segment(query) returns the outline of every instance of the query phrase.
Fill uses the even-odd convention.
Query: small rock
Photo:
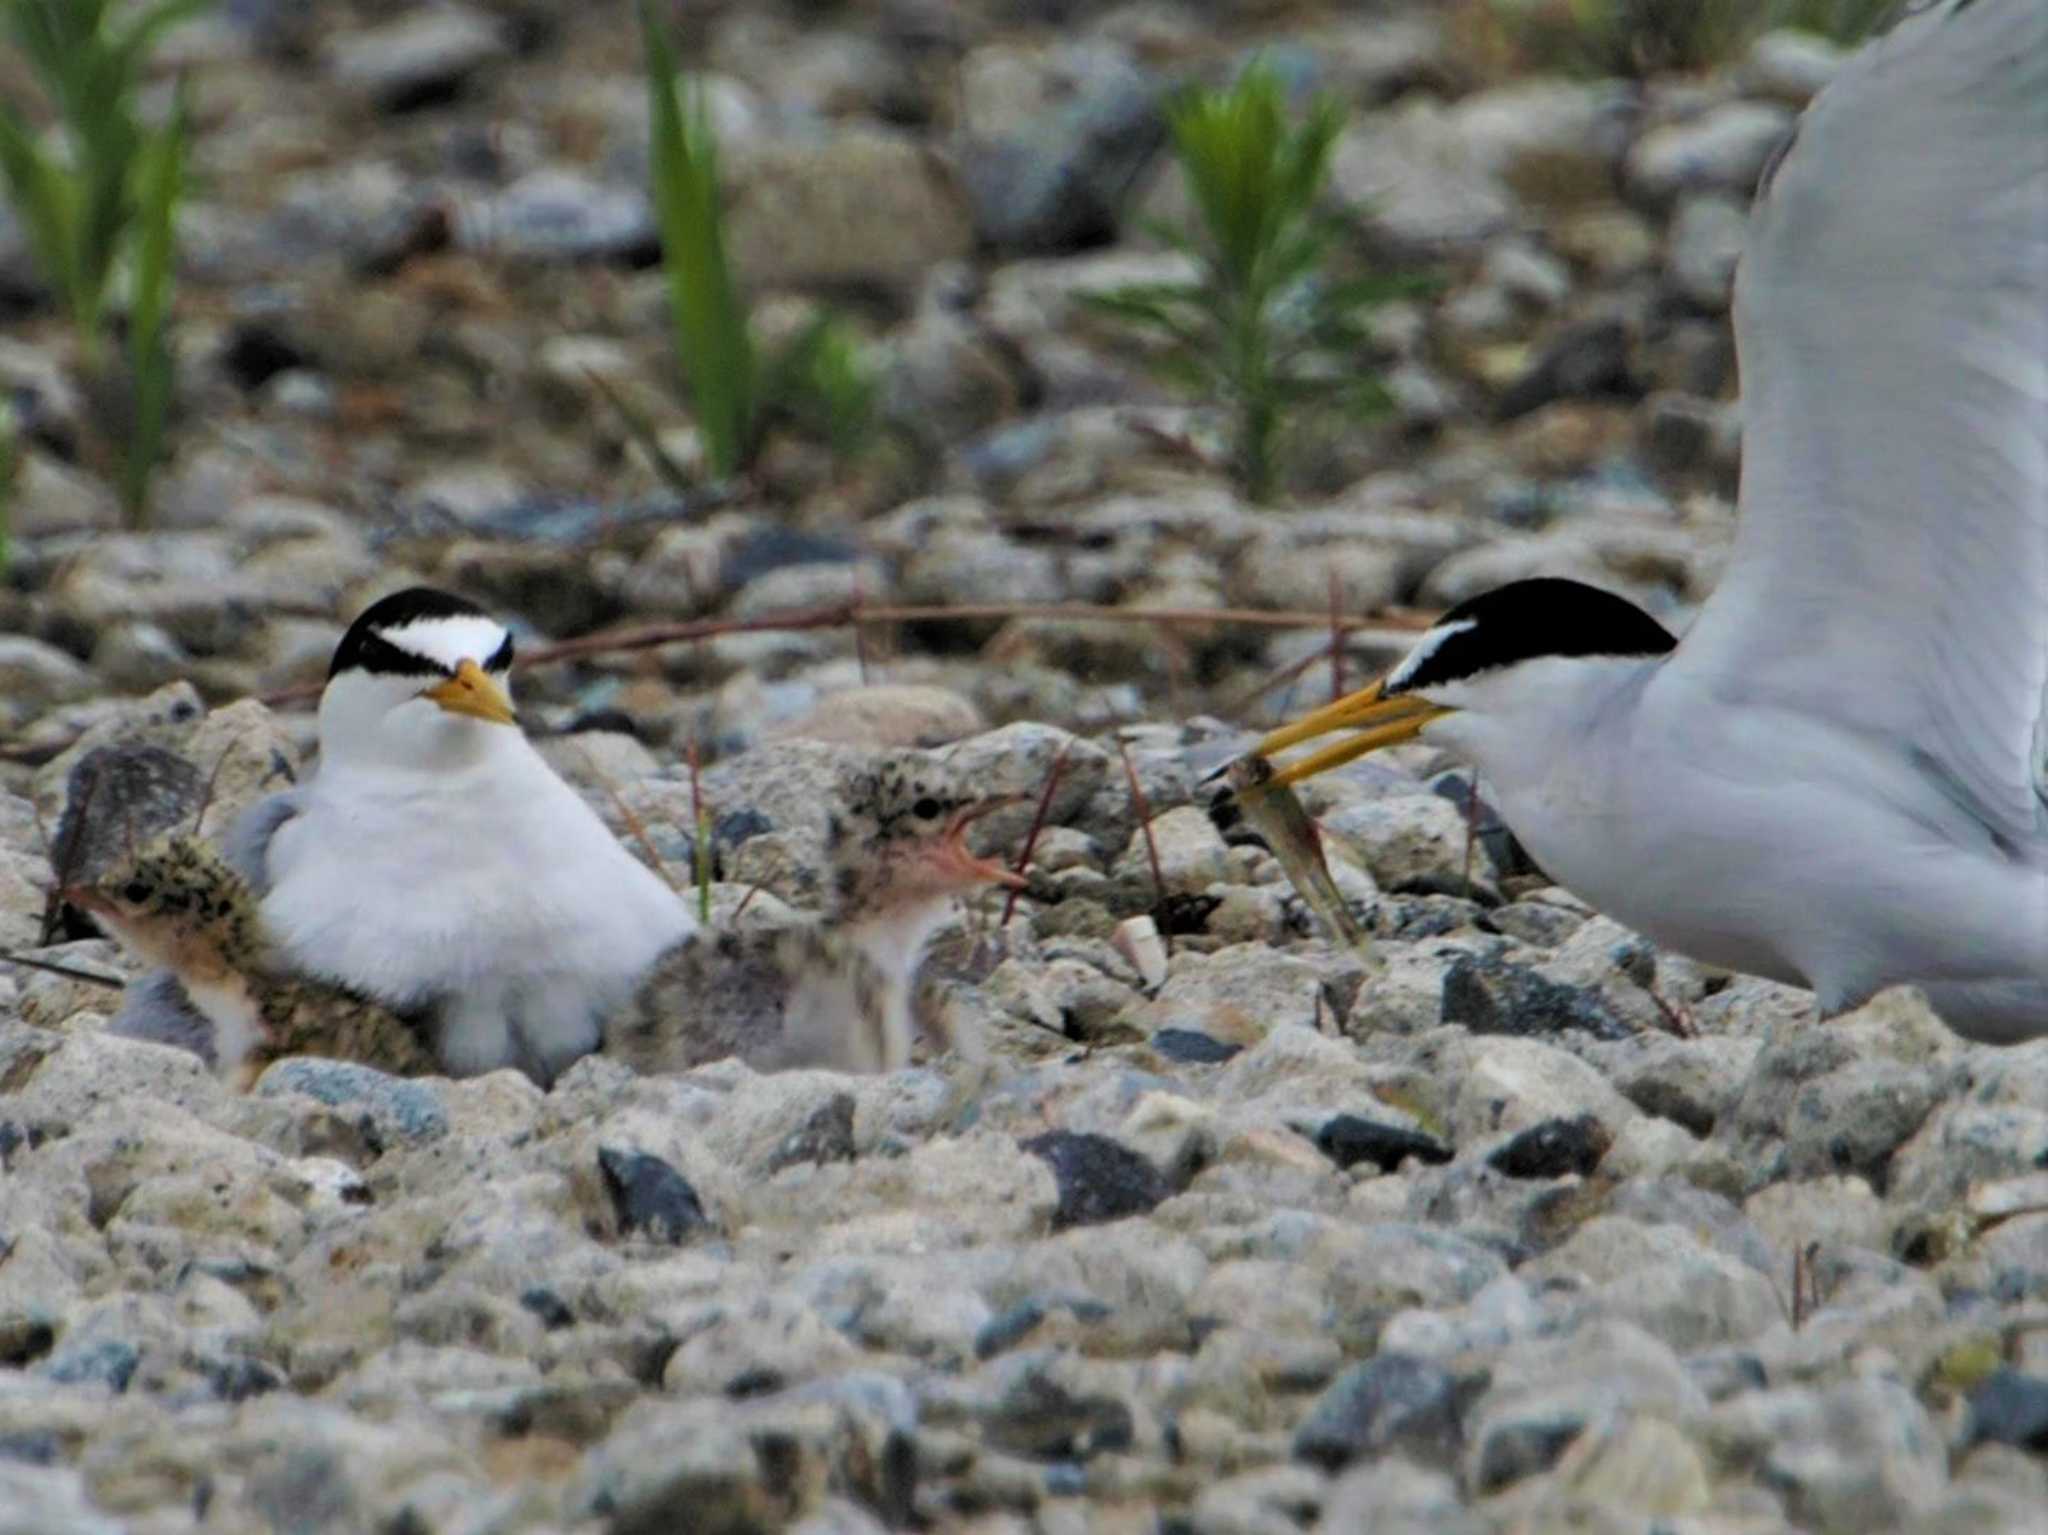
[[[1198,1065],[1219,1064],[1229,1060],[1243,1049],[1242,1044],[1220,1041],[1202,1032],[1180,1028],[1164,1028],[1152,1033],[1149,1042],[1152,1048],[1167,1059],[1185,1064]]]
[[[1511,1178],[1545,1178],[1592,1174],[1614,1139],[1610,1131],[1591,1115],[1582,1115],[1569,1119],[1550,1120],[1521,1131],[1487,1157],[1488,1164]]]
[[[2048,1378],[2003,1368],[1994,1371],[1970,1393],[1968,1437],[1973,1443],[1992,1442],[2017,1446],[2037,1453],[2048,1452]]]
[[[1726,312],[1730,306],[1736,267],[1747,240],[1748,216],[1746,206],[1718,193],[1685,198],[1670,225],[1665,269],[1671,286],[1685,301],[1713,315]]]
[[[600,1169],[622,1231],[643,1233],[652,1241],[677,1245],[711,1224],[693,1187],[669,1163],[649,1154],[603,1146],[598,1153]]]
[[[368,96],[384,111],[398,111],[448,99],[483,66],[508,52],[497,18],[455,3],[442,3],[337,41],[328,49],[328,69],[339,84]]]
[[[1115,1220],[1147,1213],[1170,1193],[1162,1174],[1145,1158],[1114,1140],[1100,1134],[1053,1131],[1020,1143],[1020,1149],[1045,1161],[1052,1169],[1058,1186],[1058,1204],[1053,1216],[1054,1230]]]
[[[1695,118],[1654,128],[1642,135],[1628,157],[1628,179],[1637,192],[1654,201],[1666,201],[1688,191],[1714,190],[1747,197],[1754,191],[1766,162],[1792,128],[1794,113],[1777,103],[1737,100],[1706,111]]]
[[[1333,1474],[1361,1457],[1394,1450],[1424,1462],[1454,1463],[1461,1443],[1457,1388],[1453,1377],[1436,1363],[1406,1355],[1384,1352],[1346,1371],[1318,1399],[1294,1433],[1292,1454]]]
[[[1410,1155],[1432,1165],[1451,1161],[1454,1152],[1432,1136],[1414,1130],[1370,1120],[1351,1114],[1339,1114],[1324,1122],[1314,1133],[1315,1144],[1341,1168],[1348,1169],[1361,1162],[1370,1162],[1384,1173],[1395,1172]]]

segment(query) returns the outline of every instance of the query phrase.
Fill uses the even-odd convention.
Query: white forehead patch
[[[1425,632],[1412,649],[1382,681],[1387,689],[1395,689],[1405,685],[1420,667],[1427,661],[1452,637],[1475,628],[1477,621],[1473,619],[1465,619],[1449,624],[1440,624]]]
[[[472,660],[482,667],[504,645],[509,633],[499,622],[481,614],[457,614],[416,619],[400,626],[376,630],[380,637],[395,647],[451,671],[462,660]]]

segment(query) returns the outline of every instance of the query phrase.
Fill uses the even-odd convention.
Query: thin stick
[[[56,962],[0,951],[0,962],[31,968],[116,990],[123,989],[127,983],[125,979],[83,970]]]
[[[856,564],[853,577],[853,599],[856,615],[851,622],[860,682],[863,687],[869,686],[869,661],[865,626],[858,614],[864,603],[863,585],[858,565]]]
[[[1331,645],[1327,643],[1311,653],[1276,669],[1239,697],[1222,707],[1220,714],[1226,719],[1239,717],[1247,713],[1258,700],[1273,689],[1295,680],[1331,654]]]
[[[1155,887],[1155,908],[1163,907],[1166,900],[1166,890],[1155,838],[1151,829],[1149,804],[1143,792],[1129,754],[1128,743],[1119,740],[1118,746],[1134,808],[1147,851],[1151,874]]]
[[[710,920],[711,848],[711,826],[701,792],[700,769],[701,754],[699,740],[693,736],[689,744],[688,753],[693,821],[693,859],[700,921],[708,926]]]
[[[680,896],[680,891],[640,817],[623,798],[615,783],[598,764],[585,745],[576,742],[578,751],[586,767],[602,789],[653,869],[668,887]]]
[[[1463,867],[1463,897],[1468,901],[1474,900],[1473,877],[1473,866],[1479,803],[1477,774],[1475,769],[1467,782],[1467,804],[1465,808],[1465,841]]]
[[[1340,584],[1337,571],[1333,568],[1328,573],[1329,622],[1330,636],[1328,648],[1331,672],[1331,701],[1336,702],[1344,696],[1345,688],[1342,619],[1340,597]]]
[[[870,605],[851,601],[755,618],[721,618],[653,623],[601,632],[531,648],[515,662],[518,669],[593,656],[623,654],[638,650],[750,632],[795,632],[851,625],[1023,619],[1180,625],[1233,625],[1286,629],[1326,626],[1328,614],[1229,608],[1134,608],[1082,603],[920,605]],[[1391,607],[1371,617],[1342,621],[1343,632],[1381,626],[1421,632],[1438,615]],[[318,696],[325,682],[308,682],[258,695],[261,702],[275,706]],[[10,760],[32,761],[28,754],[0,753]]]
[[[757,880],[750,886],[734,909],[732,916],[734,922],[744,912],[754,897],[764,889],[764,882]]]
[[[1070,742],[1063,742],[1051,763],[1026,837],[1013,867],[1016,874],[1023,875],[1032,857],[1059,783]],[[1012,887],[1008,893],[999,926],[1007,929],[1022,891],[1020,887]]]

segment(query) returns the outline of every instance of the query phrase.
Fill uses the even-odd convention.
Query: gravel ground
[[[993,620],[738,632],[523,670],[521,706],[558,768],[665,863],[690,867],[692,746],[712,813],[721,910],[754,889],[814,906],[823,775],[847,754],[907,743],[944,748],[980,782],[1035,796],[1061,758],[1033,899],[965,909],[926,967],[921,1064],[890,1076],[757,1075],[732,1062],[654,1077],[593,1056],[544,1093],[511,1072],[455,1082],[297,1058],[236,1095],[181,1052],[105,1034],[116,993],[82,980],[0,965],[0,1531],[451,1531],[1500,1532],[2038,1532],[2048,1492],[2048,1050],[1964,1045],[1906,991],[1818,1027],[1804,992],[1701,972],[1549,886],[1452,765],[1408,747],[1311,785],[1339,884],[1376,939],[1372,958],[1332,944],[1201,779],[1277,716],[1328,696],[1322,629]],[[677,503],[584,380],[599,372],[688,458],[644,191],[645,107],[627,6],[226,5],[163,45],[192,81],[200,126],[178,327],[182,393],[153,529],[122,529],[69,337],[0,209],[0,378],[28,447],[0,604],[0,949],[34,949],[71,765],[108,739],[158,740],[214,777],[214,823],[312,765],[311,713],[253,697],[318,680],[345,621],[376,595],[424,579],[485,601],[536,645],[643,620],[753,620],[850,599],[1391,612],[1344,647],[1352,682],[1400,651],[1400,617],[1530,573],[1597,580],[1681,625],[1719,574],[1739,453],[1726,290],[1754,177],[1835,55],[1780,33],[1712,75],[1622,83],[1501,72],[1483,60],[1468,6],[1211,3],[697,6],[683,32],[729,146],[735,240],[764,331],[793,327],[825,295],[867,332],[887,368],[888,444],[849,472],[790,437],[733,496]],[[1441,290],[1379,311],[1372,358],[1397,401],[1389,420],[1297,442],[1286,507],[1247,505],[1220,468],[1215,421],[1162,387],[1077,295],[1177,270],[1142,226],[1185,205],[1159,150],[1159,95],[1257,48],[1353,106],[1335,170],[1377,260],[1440,274]],[[128,962],[75,922],[42,957],[120,975]],[[1029,805],[989,829],[1018,847]]]

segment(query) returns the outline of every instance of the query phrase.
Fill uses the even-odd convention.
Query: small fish
[[[1290,787],[1271,784],[1275,769],[1268,758],[1248,754],[1231,762],[1223,773],[1244,814],[1278,859],[1295,889],[1313,912],[1343,941],[1370,959],[1374,951],[1371,937],[1353,915],[1328,870],[1318,828]]]

